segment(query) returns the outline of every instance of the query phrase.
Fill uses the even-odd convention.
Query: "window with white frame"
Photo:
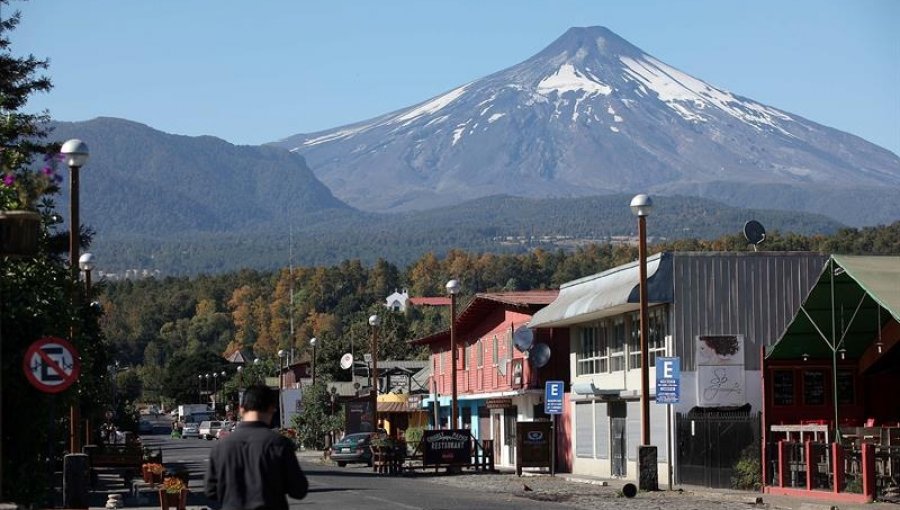
[[[640,332],[640,314],[639,313],[632,313],[627,315],[628,343],[628,369],[637,369],[641,367]]]
[[[648,317],[648,346],[649,362],[650,366],[655,366],[656,357],[664,357],[666,354],[666,338],[669,334],[666,308],[663,305],[649,310]]]
[[[511,360],[513,357],[513,326],[511,325],[508,331],[507,339],[507,343],[506,358]]]
[[[626,325],[624,316],[619,316],[610,320],[609,353],[610,367],[610,371],[622,371],[626,369],[625,349],[626,345]]]
[[[476,346],[476,364],[478,368],[483,367],[484,361],[484,343],[482,338],[478,338]]]
[[[492,363],[495,367],[499,362],[499,340],[496,334],[493,336],[492,355]]]
[[[594,325],[579,328],[580,338],[579,348],[576,354],[576,375],[596,374],[598,370],[599,351],[598,353],[597,338],[598,328]]]
[[[660,306],[648,310],[648,348],[649,366],[655,366],[656,357],[665,355],[666,346],[665,341],[668,331],[665,307]],[[640,316],[638,312],[629,316],[630,321],[629,332],[629,369],[640,368]]]

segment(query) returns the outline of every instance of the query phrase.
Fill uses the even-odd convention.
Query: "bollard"
[[[70,509],[87,509],[89,506],[88,498],[90,485],[90,467],[87,454],[68,454],[64,456],[63,473],[63,507]]]

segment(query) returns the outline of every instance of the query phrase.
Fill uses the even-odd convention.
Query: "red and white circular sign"
[[[80,370],[80,362],[77,350],[66,340],[54,337],[45,337],[34,342],[26,351],[23,362],[23,368],[28,381],[38,389],[47,393],[58,393],[64,391],[77,380]]]

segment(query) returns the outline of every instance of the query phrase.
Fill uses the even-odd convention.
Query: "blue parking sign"
[[[656,360],[656,404],[667,404],[678,403],[680,399],[680,357],[658,357]]]
[[[545,414],[563,414],[564,381],[547,381],[545,388],[544,410]]]

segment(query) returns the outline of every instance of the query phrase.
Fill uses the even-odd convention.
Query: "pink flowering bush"
[[[35,170],[26,165],[21,164],[20,155],[15,150],[7,149],[0,149],[0,209],[9,210],[36,210],[39,201],[43,196],[57,193],[62,179],[61,175],[57,172],[57,165],[60,160],[60,155],[44,155],[44,163],[40,169]]]

